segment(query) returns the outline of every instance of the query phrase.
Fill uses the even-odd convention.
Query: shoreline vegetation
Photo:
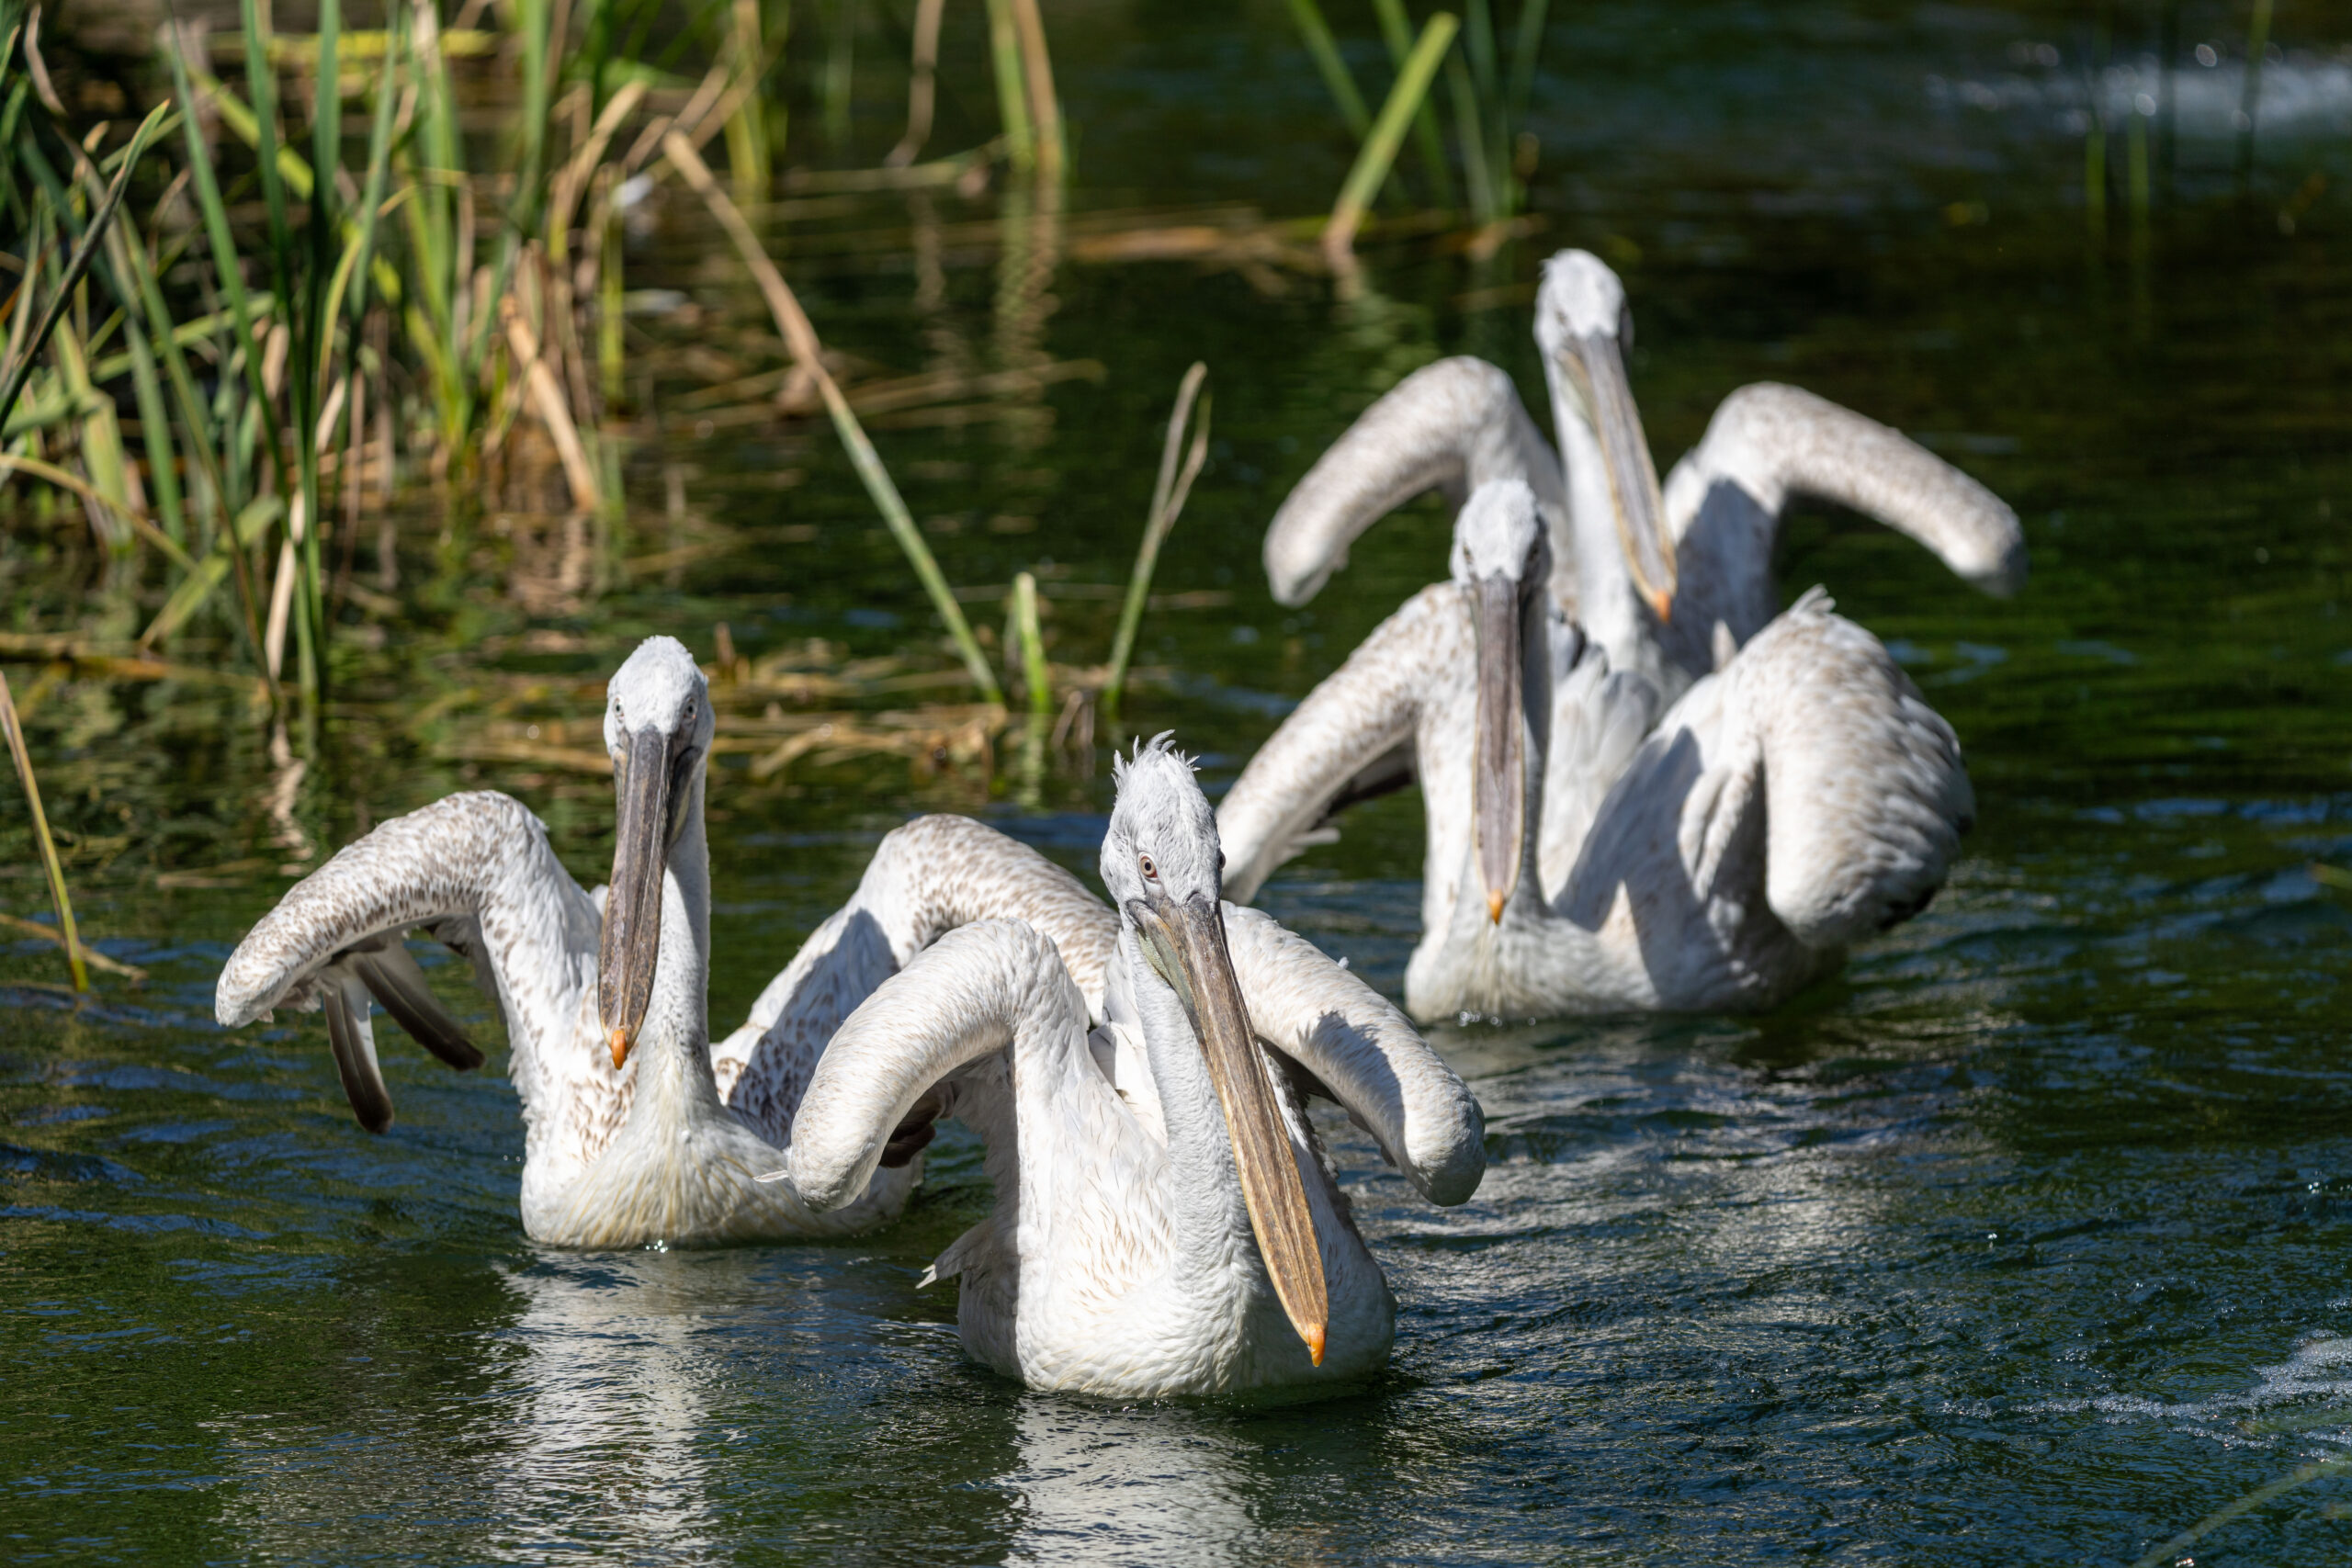
[[[1131,668],[1141,615],[1186,604],[1149,592],[1156,558],[1208,455],[1204,367],[1185,377],[1126,585],[1059,582],[1045,570],[978,589],[947,582],[870,432],[1040,416],[1050,386],[1106,375],[1099,361],[1055,361],[1042,345],[1055,268],[1172,261],[1235,271],[1264,293],[1329,274],[1343,296],[1361,288],[1351,243],[1367,224],[1399,238],[1447,234],[1457,220],[1442,207],[1367,213],[1457,28],[1448,12],[1430,20],[1329,217],[1271,222],[1248,209],[1069,214],[1068,139],[1038,0],[988,0],[998,133],[958,152],[932,151],[943,0],[921,0],[912,28],[905,132],[877,165],[783,169],[789,8],[768,0],[704,0],[681,11],[639,0],[396,1],[356,28],[322,0],[311,32],[278,31],[265,0],[238,0],[234,26],[164,21],[154,31],[145,105],[112,85],[69,108],[43,46],[44,7],[0,0],[0,222],[20,235],[0,289],[0,531],[43,540],[84,587],[65,611],[0,627],[0,661],[29,666],[12,712],[30,719],[65,682],[152,682],[264,732],[272,757],[311,760],[345,667],[379,652],[415,608],[417,555],[447,558],[484,531],[514,542],[509,596],[541,615],[741,547],[687,503],[678,465],[663,464],[660,513],[635,499],[665,436],[826,420],[931,604],[953,663],[913,647],[881,670],[818,643],[747,660],[716,627],[709,670],[724,694],[720,745],[752,755],[752,778],[868,753],[996,778],[999,741],[1011,737],[1013,792],[1033,800],[1048,754],[1085,760],[1127,690],[1159,672]],[[920,275],[946,243],[995,245],[1005,258],[998,367],[900,375],[824,344],[763,236],[793,231],[796,256],[907,247]],[[773,330],[729,333],[723,353],[681,338],[698,308],[628,277],[631,228],[700,220],[725,235]],[[437,739],[435,756],[593,770],[602,759],[535,726],[518,739],[493,702]],[[1101,595],[1121,604],[1103,662],[1049,662],[1040,625],[1057,600]],[[837,25],[811,53],[821,119],[846,121],[848,30]],[[836,220],[876,197],[909,205],[905,223],[843,232]],[[998,186],[993,217],[944,223],[934,199],[980,200]],[[1465,243],[1486,256],[1526,225],[1489,219]],[[974,626],[966,608],[1004,607],[1006,635]],[[702,383],[656,395],[653,367]],[[288,875],[314,857],[288,836]],[[16,750],[28,791],[38,757]]]

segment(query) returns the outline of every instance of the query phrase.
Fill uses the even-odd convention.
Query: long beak
[[[1635,586],[1661,621],[1668,620],[1678,581],[1674,542],[1666,528],[1660,485],[1626,375],[1619,342],[1612,334],[1594,333],[1576,340],[1574,360],[1603,455],[1617,526]]]
[[[1498,573],[1479,580],[1476,590],[1476,689],[1474,823],[1476,850],[1491,920],[1498,923],[1520,876],[1526,803],[1521,706],[1522,651],[1521,626],[1521,584]]]
[[[653,728],[631,734],[616,783],[617,823],[615,858],[604,912],[599,959],[599,1012],[616,1070],[622,1066],[642,1023],[649,1004],[659,952],[662,894],[668,840],[670,776],[668,738]]]
[[[1323,1357],[1329,1319],[1328,1296],[1317,1236],[1294,1153],[1235,977],[1220,909],[1206,899],[1178,902],[1159,896],[1129,902],[1146,958],[1186,1006],[1225,1115],[1243,1196],[1267,1271],[1291,1321],[1318,1367]]]

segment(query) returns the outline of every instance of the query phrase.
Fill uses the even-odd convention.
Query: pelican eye
[[[1144,877],[1148,881],[1156,882],[1159,879],[1157,868],[1151,857],[1148,854],[1138,854],[1139,868]]]

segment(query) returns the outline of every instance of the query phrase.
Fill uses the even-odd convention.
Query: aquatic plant
[[[36,776],[5,673],[0,673],[0,737],[4,737],[27,797],[34,837],[39,847],[58,924],[56,936],[65,954],[75,992],[85,992],[89,989],[86,968],[62,868],[46,818]]]
[[[224,622],[266,684],[273,712],[307,732],[320,714],[331,597],[345,591],[363,513],[384,509],[402,479],[424,478],[452,510],[520,485],[548,510],[610,517],[620,508],[625,220],[664,179],[683,178],[708,201],[717,191],[700,150],[723,133],[735,202],[766,199],[782,121],[768,118],[760,87],[784,40],[754,0],[705,0],[682,31],[712,57],[699,80],[673,75],[679,39],[648,58],[656,9],[642,0],[518,1],[503,35],[445,27],[432,0],[390,6],[384,29],[345,32],[339,0],[324,0],[315,35],[280,35],[254,0],[225,49],[191,28],[166,28],[157,41],[171,93],[123,146],[101,153],[108,129],[73,126],[40,53],[40,10],[0,0],[10,86],[0,105],[0,213],[27,235],[0,370],[6,438],[6,468],[77,496],[119,578],[137,581],[142,543],[162,558],[168,587],[138,647]],[[806,333],[786,336],[987,698],[995,680],[849,404]],[[1035,0],[999,0],[1017,96],[1007,100],[1010,155],[1057,180],[1067,159]],[[943,183],[986,170],[986,150],[933,170],[900,165],[900,184]],[[107,385],[129,376],[145,461],[129,452]],[[461,115],[483,96],[498,107],[497,137],[467,135]],[[345,566],[332,582],[322,544],[338,532]],[[364,141],[344,134],[346,98],[367,126]],[[243,72],[243,95],[215,73],[216,59]],[[139,222],[124,201],[137,188],[151,206]]]
[[[1204,363],[1194,362],[1182,380],[1169,423],[1146,526],[1130,579],[1102,690],[1102,705],[1106,716],[1117,717],[1135,641],[1161,547],[1174,524],[1206,458],[1210,422],[1210,403],[1199,401],[1200,421],[1187,451],[1184,441],[1196,400],[1200,400],[1207,371]]]
[[[1460,18],[1436,12],[1416,34],[1401,0],[1375,0],[1374,9],[1385,47],[1396,74],[1381,118],[1374,120],[1316,0],[1289,0],[1290,12],[1351,135],[1363,144],[1340,206],[1360,215],[1394,173],[1390,167],[1408,122],[1419,145],[1429,202],[1443,209],[1454,207],[1455,174],[1444,152],[1437,108],[1424,100],[1432,73],[1442,65],[1446,74],[1453,145],[1470,220],[1482,227],[1507,221],[1522,210],[1539,144],[1525,129],[1549,0],[1522,0],[1505,47],[1490,0],[1467,0]],[[1341,211],[1335,210],[1331,228],[1341,231]],[[1448,51],[1458,28],[1459,49]]]

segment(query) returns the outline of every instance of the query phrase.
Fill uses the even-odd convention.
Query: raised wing
[[[1091,1067],[1087,1007],[1055,947],[1023,921],[992,918],[962,926],[914,954],[891,982],[877,987],[841,1026],[817,1066],[795,1116],[786,1172],[804,1201],[820,1210],[839,1206],[863,1191],[911,1110],[943,1077],[1011,1045]]]
[[[1348,546],[1381,517],[1428,490],[1442,490],[1457,507],[1475,487],[1490,479],[1517,479],[1528,483],[1551,517],[1565,517],[1565,492],[1560,462],[1528,413],[1508,375],[1493,365],[1468,355],[1438,361],[1411,374],[1366,410],[1293,488],[1270,526],[1262,549],[1272,596],[1286,606],[1306,604],[1346,561]]]
[[[1443,582],[1424,590],[1380,625],[1338,670],[1315,688],[1255,755],[1217,807],[1218,830],[1226,860],[1224,891],[1236,903],[1251,900],[1272,871],[1312,841],[1309,836],[1361,782],[1395,770],[1394,753],[1403,747],[1410,756],[1423,702],[1435,691],[1450,686],[1432,672],[1467,668],[1476,654],[1461,590]]]
[[[1849,506],[1903,532],[1932,550],[1956,573],[1991,594],[2007,597],[2022,586],[2029,570],[2025,545],[2016,512],[1983,484],[1896,430],[1801,389],[1770,382],[1741,387],[1720,404],[1701,444],[1678,464],[1668,488],[1668,518],[1679,535],[1688,531],[1711,483],[1726,479],[1740,485],[1765,512],[1776,519],[1792,495],[1812,495]]]
[[[1228,905],[1225,911],[1229,949],[1255,1033],[1305,1067],[1372,1135],[1415,1188],[1435,1203],[1456,1205],[1473,1195],[1486,1169],[1483,1113],[1470,1091],[1398,1010],[1358,977],[1261,911]]]
[[[721,1093],[734,1109],[777,1144],[786,1140],[805,1088],[842,1022],[881,985],[946,932],[979,920],[1001,918],[1025,921],[1051,942],[1094,1016],[1102,1011],[1104,971],[1116,942],[1117,918],[1075,877],[1030,847],[968,818],[944,815],[918,818],[885,836],[851,900],[813,932],[788,966],[763,992],[745,1024],[716,1047],[714,1063]],[[907,1134],[920,1137],[921,1118]]]
[[[378,1066],[368,1006],[371,997],[440,1058],[461,1069],[481,1065],[481,1057],[433,995],[401,942],[406,931],[422,928],[467,954],[503,1010],[515,1056],[514,1076],[528,1100],[528,1080],[547,1042],[570,1025],[580,997],[594,986],[598,919],[595,905],[555,859],[537,818],[502,793],[457,795],[379,826],[300,882],[249,932],[232,954],[216,987],[216,1016],[224,1026],[239,1027],[282,1007],[327,1010],[331,1047],[356,1115],[369,1131],[381,1133],[392,1121],[391,1101]]]

